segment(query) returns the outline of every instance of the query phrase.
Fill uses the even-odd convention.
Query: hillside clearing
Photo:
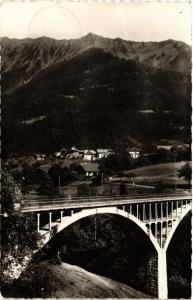
[[[178,172],[182,167],[185,163],[186,162],[178,162],[174,163],[165,163],[147,166],[146,167],[142,167],[128,171],[124,172],[127,175],[134,172],[135,176],[132,180],[136,183],[150,184],[154,184],[160,182],[164,184],[175,184],[182,185],[187,183],[183,178],[179,178],[178,176]]]

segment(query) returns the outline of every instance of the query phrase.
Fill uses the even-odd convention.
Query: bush
[[[190,163],[187,162],[187,164],[186,162],[178,172],[178,176],[183,178],[187,181],[188,181],[189,186],[191,184],[192,174],[192,168],[190,164]]]
[[[169,278],[169,284],[168,282],[169,288],[170,291],[171,289],[172,293],[172,298],[191,298],[191,292],[190,285],[186,279],[184,278],[179,274],[177,276],[177,274]],[[170,298],[170,295],[169,296]]]

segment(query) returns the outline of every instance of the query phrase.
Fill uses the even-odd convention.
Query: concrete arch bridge
[[[104,196],[82,197],[76,197],[72,199],[61,198],[51,199],[44,199],[28,200],[24,201],[21,210],[23,213],[28,212],[37,213],[37,231],[42,235],[42,244],[44,245],[55,235],[63,230],[70,225],[79,220],[86,217],[98,214],[113,214],[121,216],[128,219],[137,225],[146,235],[151,242],[155,250],[155,254],[149,258],[149,269],[148,273],[149,289],[149,293],[161,299],[168,299],[167,272],[167,262],[166,251],[173,236],[182,219],[191,211],[192,203],[192,197],[190,193],[185,192],[183,193],[164,194],[125,196]],[[48,221],[46,225],[41,226],[41,217],[43,214],[48,216]]]

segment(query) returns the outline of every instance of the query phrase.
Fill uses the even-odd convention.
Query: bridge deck
[[[174,194],[164,194],[144,195],[110,196],[103,196],[81,197],[75,197],[71,199],[67,198],[58,198],[48,199],[50,198],[42,199],[42,198],[31,200],[24,200],[21,209],[22,212],[26,212],[45,211],[65,209],[86,208],[113,206],[126,205],[148,203],[162,202],[179,201],[191,201],[192,197],[190,193],[178,193]]]

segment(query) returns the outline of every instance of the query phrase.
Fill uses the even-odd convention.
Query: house
[[[131,148],[129,151],[129,153],[131,157],[131,158],[136,159],[140,156],[140,150],[137,148]]]
[[[66,156],[66,158],[71,159],[79,159],[83,157],[84,151],[78,149],[74,146],[72,147],[71,148],[69,152]]]
[[[80,165],[83,169],[85,173],[86,178],[87,177],[91,177],[95,175],[98,175],[99,173],[99,165],[96,163],[81,163]]]
[[[70,151],[71,153],[78,152],[78,154],[80,150],[78,149],[74,146],[72,147],[71,147]]]
[[[35,157],[37,161],[44,161],[46,157],[46,155],[44,154],[34,154],[34,158]]]
[[[55,157],[58,158],[63,158],[61,151],[57,151],[56,153],[55,151]]]
[[[85,180],[87,178],[91,178],[99,174],[99,165],[96,163],[87,162],[83,163],[80,163],[80,164],[73,167],[73,169],[76,173],[80,181],[81,180]]]
[[[162,149],[170,151],[173,146],[174,145],[168,145],[165,144],[161,145],[157,145],[157,149],[160,150],[158,149]]]
[[[83,155],[81,153],[77,152],[72,152],[74,153],[70,153],[66,155],[66,158],[69,159],[81,159]]]
[[[114,151],[111,149],[97,149],[97,155],[99,159],[106,157],[105,158],[109,156],[110,155],[114,154]]]
[[[90,161],[94,161],[96,158],[96,151],[92,150],[84,150],[84,154],[83,158],[86,160]]]

